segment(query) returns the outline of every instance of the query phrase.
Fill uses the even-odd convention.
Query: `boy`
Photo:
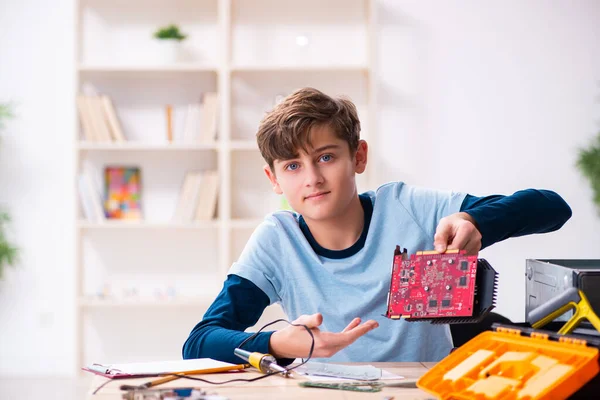
[[[360,138],[360,124],[355,106],[349,100],[332,98],[310,87],[294,92],[265,116],[258,129],[257,140],[260,151],[267,164],[264,170],[276,193],[283,194],[296,213],[281,211],[269,215],[254,232],[238,260],[232,266],[222,291],[189,336],[183,347],[183,358],[207,357],[234,363],[241,362],[232,352],[250,334],[243,331],[255,324],[268,304],[279,303],[292,321],[310,327],[315,339],[314,357],[338,362],[413,361],[438,361],[450,352],[452,344],[448,326],[385,319],[385,314],[394,249],[397,244],[408,249],[409,254],[421,250],[465,249],[471,255],[494,243],[511,237],[557,230],[571,217],[571,209],[555,192],[529,189],[507,196],[498,195],[479,198],[467,194],[443,192],[414,187],[398,182],[383,185],[374,192],[357,194],[355,174],[364,172],[367,162],[368,144]],[[289,326],[274,332],[264,332],[245,344],[244,349],[272,354],[284,365],[308,354],[312,339],[303,327]]]

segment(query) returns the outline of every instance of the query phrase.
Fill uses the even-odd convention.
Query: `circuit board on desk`
[[[431,251],[418,252],[409,257],[406,250],[401,251],[398,245],[395,250],[386,317],[393,319],[404,319],[411,322],[418,321],[429,321],[433,323],[468,323],[480,321],[495,305],[497,281],[497,274],[485,259],[467,255],[465,251],[449,251],[442,253]]]

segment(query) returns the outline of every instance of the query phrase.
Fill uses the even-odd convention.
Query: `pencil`
[[[177,375],[171,375],[169,376],[168,376],[151,381],[145,383],[141,385],[140,384],[141,388],[148,388],[152,387],[168,382],[181,378]]]
[[[183,375],[205,374],[223,372],[243,369],[249,366],[246,364],[239,364],[235,365],[213,368],[187,371],[176,372],[171,375],[166,376],[152,381],[146,382],[138,387],[142,389],[153,387],[165,383],[178,379]]]

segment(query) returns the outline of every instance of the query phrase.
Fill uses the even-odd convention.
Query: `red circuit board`
[[[399,248],[395,251],[386,317],[393,319],[405,318],[413,320],[455,317],[468,317],[473,315],[478,256],[467,256],[465,251],[449,251],[442,253],[432,251],[418,252],[408,257],[405,249],[401,254]]]

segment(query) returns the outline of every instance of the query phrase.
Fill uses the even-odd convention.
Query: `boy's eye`
[[[321,157],[320,159],[325,162],[329,162],[333,158],[331,154],[326,154],[322,156]]]
[[[289,163],[285,168],[286,170],[293,171],[299,168],[299,167],[298,163]]]

